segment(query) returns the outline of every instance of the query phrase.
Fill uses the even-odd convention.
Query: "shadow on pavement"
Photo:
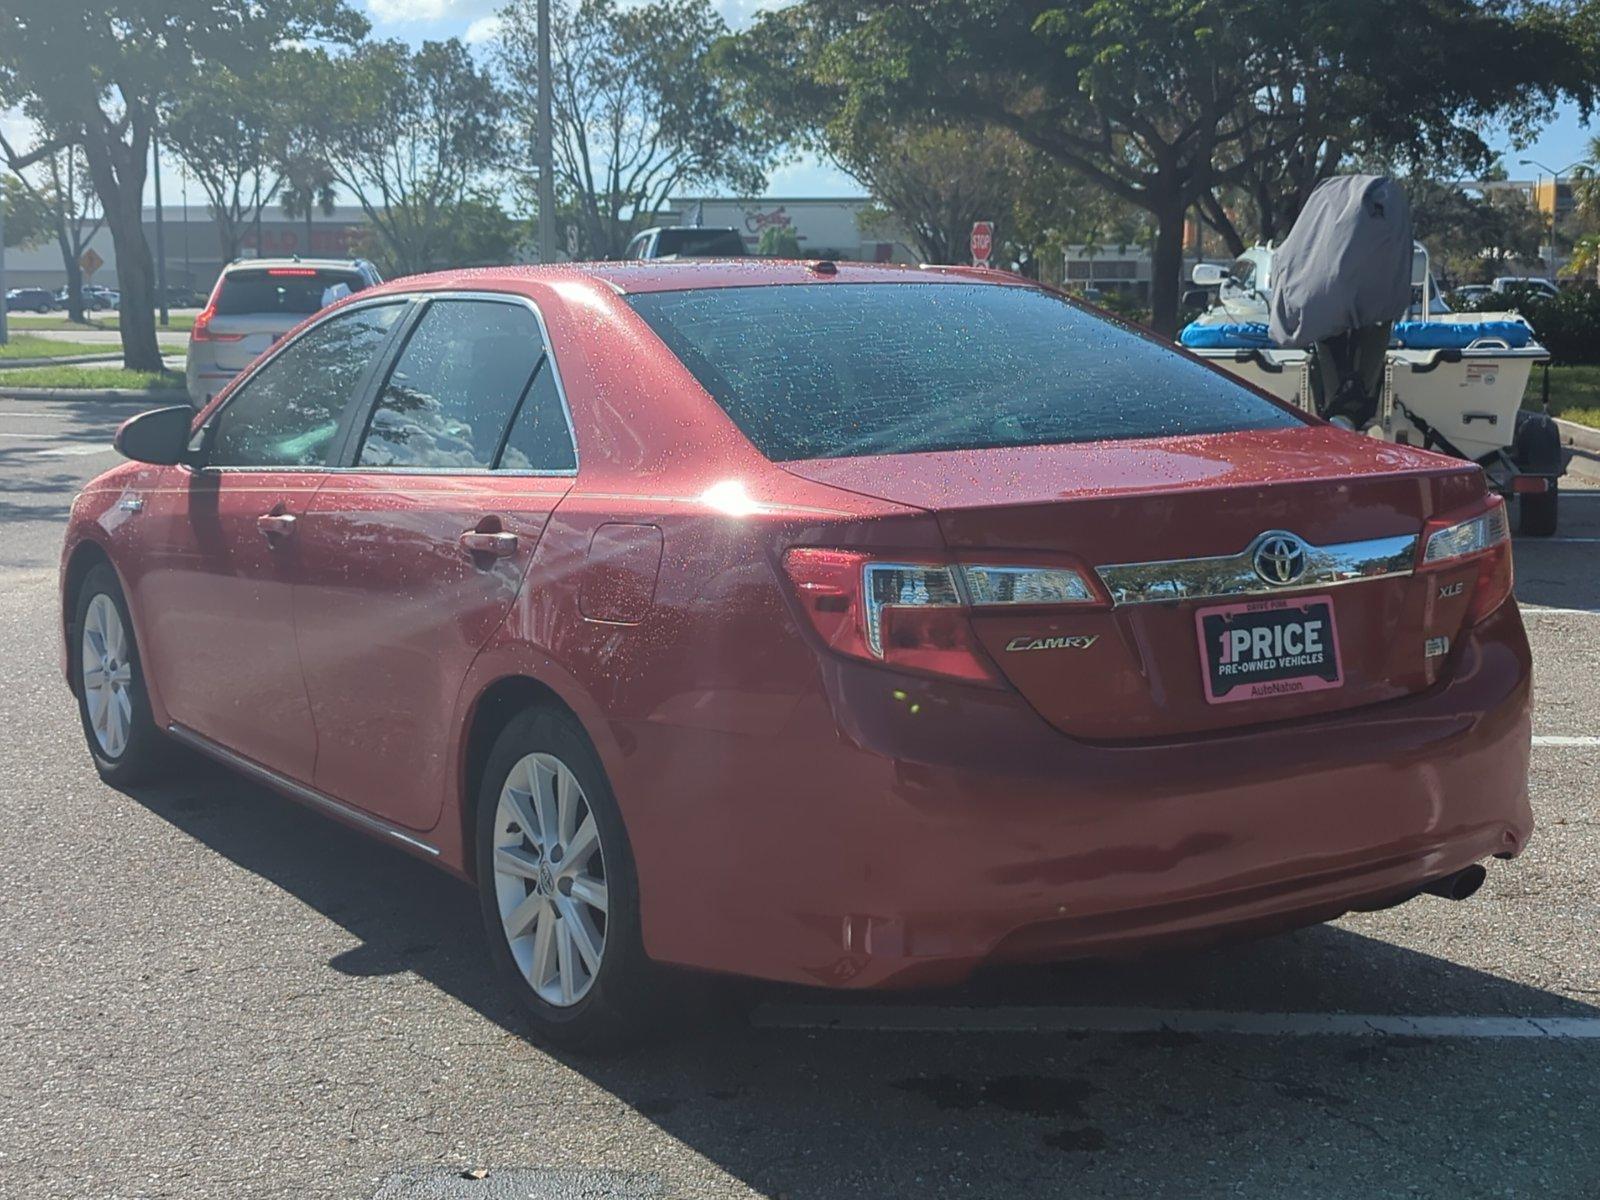
[[[1561,1178],[1594,1179],[1600,1153],[1589,1104],[1600,1043],[1349,1038],[1202,1038],[1187,1034],[1057,1035],[855,1034],[750,1029],[736,1009],[714,1008],[666,1041],[616,1060],[562,1060],[748,1186],[771,1197],[932,1196],[1018,1197],[1077,1195],[1196,1196],[1524,1194],[1511,1180],[1530,1180],[1526,1194],[1566,1195]],[[131,791],[134,800],[216,852],[286,891],[360,940],[327,964],[347,976],[413,973],[508,1031],[525,1032],[488,964],[472,892],[434,868],[315,815],[222,769],[202,764],[183,782]],[[1086,963],[990,972],[958,992],[871,998],[872,1003],[1127,1005],[1231,1010],[1597,1016],[1600,1009],[1336,927],[1324,926],[1261,942],[1133,963]],[[757,985],[754,999],[863,999]],[[511,1097],[507,1121],[539,1100]],[[518,1162],[499,1167],[561,1169],[564,1162]]]

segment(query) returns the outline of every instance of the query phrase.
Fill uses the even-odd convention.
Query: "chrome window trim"
[[[1307,562],[1305,573],[1288,585],[1267,584],[1254,569],[1254,552],[1262,540],[1280,531],[1266,531],[1256,537],[1239,553],[1225,556],[1100,565],[1094,569],[1117,606],[1245,596],[1278,596],[1309,590],[1414,574],[1419,533],[1317,546],[1305,542]]]

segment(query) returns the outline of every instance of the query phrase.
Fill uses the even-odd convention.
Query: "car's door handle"
[[[502,531],[492,532],[474,529],[463,532],[459,538],[459,543],[463,550],[472,555],[487,555],[495,557],[507,557],[513,555],[518,549],[518,536],[514,533]]]
[[[256,520],[257,526],[261,533],[270,539],[274,537],[285,537],[293,533],[296,519],[292,514],[269,513],[258,516]]]

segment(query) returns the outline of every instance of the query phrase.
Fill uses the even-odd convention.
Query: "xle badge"
[[[1098,635],[1080,635],[1041,637],[1025,635],[1011,639],[1004,649],[1009,652],[1066,649],[1089,649],[1098,639]]]

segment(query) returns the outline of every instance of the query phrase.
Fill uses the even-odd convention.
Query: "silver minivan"
[[[223,268],[204,310],[196,317],[187,348],[186,383],[190,402],[200,408],[261,353],[314,312],[345,296],[383,281],[371,263],[360,259],[286,259],[240,259]]]

